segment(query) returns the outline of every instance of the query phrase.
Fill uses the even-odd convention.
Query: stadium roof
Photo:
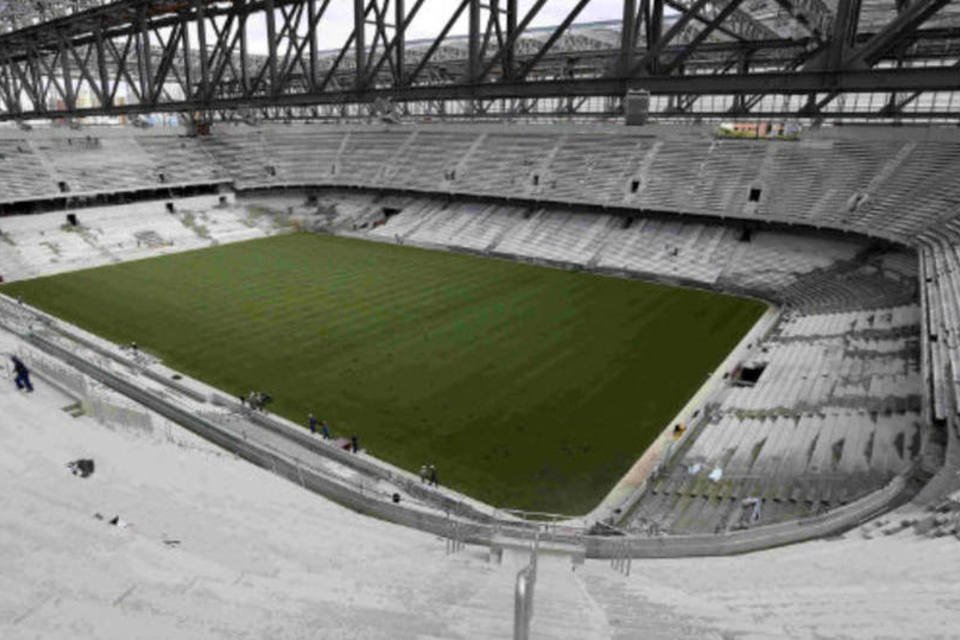
[[[352,26],[322,24],[329,0],[0,0],[0,90],[0,118],[79,114],[78,96],[86,87],[100,104],[91,113],[170,111],[334,105],[362,104],[386,98],[410,105],[468,100],[468,112],[485,111],[482,100],[572,100],[563,109],[576,111],[591,98],[617,99],[636,87],[670,99],[659,112],[689,114],[689,96],[727,96],[704,113],[746,115],[771,95],[787,102],[783,114],[815,116],[838,97],[885,93],[865,110],[872,118],[900,113],[904,93],[912,110],[931,117],[958,117],[953,94],[960,81],[960,2],[945,0],[622,0],[603,5],[624,18],[596,23],[578,20],[591,0],[570,1],[567,17],[555,26],[531,26],[547,0],[454,0],[431,8],[431,19],[443,25],[432,38],[408,39],[403,33],[424,0],[355,0],[353,30],[342,46],[327,51],[317,46],[317,35]],[[121,106],[111,99],[120,84],[134,88]],[[269,24],[269,30],[250,32],[247,17]],[[263,47],[247,46],[247,38],[258,40]],[[768,99],[763,114],[775,111]]]
[[[808,36],[816,29],[827,33],[841,3],[846,0],[747,0],[734,12],[739,18],[755,25],[755,32],[747,31],[740,34],[748,39],[775,35],[782,38],[796,38]],[[123,0],[0,0],[0,33],[5,33],[110,4],[124,4]],[[869,32],[875,31],[891,22],[904,8],[917,3],[917,0],[861,0],[859,21],[860,29]],[[927,21],[927,26],[943,28],[960,27],[960,2],[946,2],[944,7]],[[699,3],[694,0],[668,0],[665,4],[676,13]],[[701,12],[705,17],[716,12],[718,6],[722,8],[725,1],[706,2]],[[607,31],[612,23],[581,24],[582,28],[601,27],[601,32]],[[164,0],[154,4],[167,6],[189,5],[189,2],[174,2]],[[208,5],[223,4],[225,0],[204,0]],[[611,31],[619,34],[619,27]]]
[[[737,29],[730,28],[729,18],[726,25],[717,29],[716,39],[735,38],[747,40],[760,40],[773,37],[788,38],[802,38],[816,33],[827,34],[831,29],[830,23],[835,18],[839,3],[846,0],[749,0],[739,4],[732,14],[734,21],[744,26]],[[122,0],[0,0],[0,33],[14,31],[60,18],[77,14],[93,8],[113,5],[119,7],[136,4]],[[859,3],[859,30],[867,32],[875,31],[891,22],[903,9],[919,2],[915,0],[864,0]],[[691,0],[665,0],[667,20],[673,14],[694,8],[698,17],[695,21],[701,23],[715,15],[726,5],[726,1],[698,2]],[[602,42],[614,44],[620,33],[619,21],[580,24],[574,22],[573,27],[587,38],[594,35]],[[943,2],[937,13],[926,21],[928,27],[960,27],[960,6],[955,2]],[[159,12],[182,9],[192,3],[166,0],[149,0],[150,4]],[[549,35],[553,26],[527,30],[528,35]],[[230,5],[224,0],[201,0],[204,5],[215,6]],[[456,41],[466,39],[464,35],[449,38]],[[285,4],[282,0],[276,0],[277,5]]]
[[[109,0],[0,0],[0,32],[7,32],[66,16],[109,3]]]

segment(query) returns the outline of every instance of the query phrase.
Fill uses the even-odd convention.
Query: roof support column
[[[266,21],[268,41],[268,49],[269,83],[270,83],[269,92],[272,95],[277,95],[279,89],[277,68],[278,58],[278,49],[275,8],[274,0],[264,0],[264,9]]]
[[[636,0],[623,0],[623,12],[621,30],[619,75],[624,76],[628,74],[633,64],[633,57],[636,46],[637,21],[638,21]]]
[[[200,79],[201,89],[200,93],[201,101],[209,100],[210,94],[209,53],[207,49],[206,32],[206,20],[205,3],[201,0],[195,0],[197,32],[200,60]]]
[[[366,66],[366,54],[365,31],[366,26],[364,0],[354,0],[353,4],[355,63],[356,67],[355,72],[355,85],[358,89],[362,88],[363,77]]]
[[[406,25],[407,19],[404,0],[394,0],[395,4],[395,29],[394,38],[395,44],[394,49],[396,62],[395,79],[395,86],[401,89],[404,85],[405,79],[404,64],[405,66],[406,30]]]
[[[854,43],[858,27],[861,0],[839,0],[833,26],[826,67],[830,70],[838,70],[842,68],[845,54]]]
[[[518,26],[517,0],[507,0],[506,31],[506,38],[504,55],[503,76],[505,80],[511,80],[514,76],[516,68],[516,42],[518,34],[517,30]]]
[[[471,85],[476,82],[479,75],[480,67],[480,40],[481,36],[480,29],[480,0],[469,0],[469,12],[468,16],[469,22],[468,47],[468,81]]]
[[[308,68],[309,76],[307,84],[311,91],[315,90],[316,86],[318,71],[317,62],[318,54],[317,31],[317,13],[316,0],[308,0],[308,30],[306,36],[308,39],[308,51],[309,59]]]

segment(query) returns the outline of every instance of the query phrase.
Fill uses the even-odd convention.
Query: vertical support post
[[[623,0],[623,13],[621,31],[620,71],[619,75],[626,76],[632,67],[633,63],[633,56],[636,46],[636,29],[637,13],[636,0]]]
[[[74,111],[76,108],[76,98],[70,62],[68,53],[68,46],[66,42],[66,38],[61,35],[59,51],[63,78],[64,98],[68,110]]]
[[[507,5],[506,50],[504,53],[504,63],[503,76],[505,80],[512,80],[514,76],[516,68],[516,62],[515,58],[518,20],[517,0],[507,0]]]
[[[854,43],[859,23],[860,6],[861,0],[839,0],[833,26],[828,53],[827,68],[831,70],[838,70],[842,68],[845,53]]]
[[[185,85],[185,96],[188,100],[193,97],[193,82],[194,78],[192,68],[192,61],[193,57],[189,33],[190,17],[188,13],[181,14],[181,31],[180,35],[181,41],[181,49],[183,58],[184,70],[183,81]]]
[[[149,31],[147,17],[146,5],[144,4],[138,8],[139,46],[139,58],[140,62],[139,69],[141,76],[140,80],[141,92],[144,102],[153,96],[152,86],[153,74],[152,51],[150,45]]]
[[[396,45],[394,49],[396,58],[396,76],[394,84],[395,88],[403,88],[405,81],[405,75],[404,71],[405,59],[405,49],[406,13],[404,0],[394,0],[395,4],[395,37]]]
[[[660,0],[650,0],[649,13],[649,18],[646,25],[647,31],[648,48],[652,48],[653,46],[657,45],[662,34],[663,14],[663,2]]]
[[[0,79],[2,79],[3,93],[3,103],[6,107],[9,113],[18,113],[18,105],[14,96],[18,96],[15,83],[11,82],[12,78],[9,68],[9,63],[2,63],[0,66]]]
[[[734,95],[734,109],[736,113],[741,114],[746,113],[747,109],[746,96],[742,93]],[[739,61],[738,66],[738,72],[741,74],[745,74],[749,73],[750,65],[750,56],[749,52],[745,52]]]
[[[200,80],[201,90],[200,94],[202,102],[208,100],[210,96],[209,55],[207,48],[206,35],[206,18],[204,2],[195,0],[195,5],[197,9],[197,30],[200,59],[200,70],[201,76]]]
[[[662,37],[663,27],[663,0],[652,0],[652,5],[650,15],[647,21],[647,51],[651,50],[658,46]],[[658,65],[658,61],[654,59],[649,62],[649,69],[652,73],[656,73]]]
[[[354,31],[355,63],[356,67],[355,76],[355,84],[357,89],[361,89],[363,82],[363,75],[366,64],[366,50],[365,33],[366,25],[364,0],[354,0]]]
[[[106,63],[103,30],[103,21],[99,20],[95,30],[95,43],[97,59],[98,77],[100,85],[101,107],[110,109],[113,105],[112,90]]]
[[[896,113],[899,109],[898,107],[899,97],[897,92],[890,92],[888,100],[885,109],[891,113]],[[902,68],[904,63],[904,56],[906,45],[901,45],[897,50],[897,69]],[[910,7],[910,0],[897,0],[896,4],[896,8],[898,15]],[[851,47],[855,41],[857,28],[855,26],[851,35]],[[860,0],[854,0],[858,6],[858,12],[855,17],[858,22]]]
[[[318,49],[316,27],[316,0],[308,0],[308,31],[306,35],[309,41],[308,53],[309,57],[309,61],[308,65],[309,75],[307,86],[311,92],[316,90]]]
[[[242,7],[238,27],[239,31],[240,65],[241,83],[243,95],[248,95],[250,91],[250,74],[247,35],[247,21],[249,13],[245,1]]]
[[[26,62],[27,70],[29,77],[28,81],[29,85],[28,91],[34,103],[35,110],[43,112],[47,111],[47,96],[48,90],[44,87],[42,75],[39,66],[39,57],[41,55],[35,46],[30,48]]]
[[[469,16],[468,51],[468,82],[473,85],[477,80],[480,70],[480,13],[481,11],[480,0],[469,0]]]
[[[274,0],[265,0],[264,5],[264,9],[266,16],[266,21],[268,40],[268,54],[269,76],[270,87],[269,91],[271,95],[276,95],[278,88],[278,76],[277,71],[278,53],[278,49],[275,8]]]
[[[8,109],[12,113],[19,113],[21,110],[21,84],[15,75],[11,67],[13,63],[7,59],[2,62],[4,75],[4,84]]]

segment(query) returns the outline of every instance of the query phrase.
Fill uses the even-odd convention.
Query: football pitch
[[[374,455],[414,472],[427,462],[437,465],[440,482],[498,506],[572,514],[586,513],[601,500],[765,310],[763,303],[701,291],[533,266],[506,261],[328,236],[293,234],[3,285],[1,290],[119,344],[134,341],[172,367],[235,395],[263,389],[275,398],[269,409],[303,425],[310,411],[329,422],[335,436],[359,435],[360,445]]]

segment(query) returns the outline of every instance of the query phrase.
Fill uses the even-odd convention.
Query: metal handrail
[[[617,546],[611,561],[611,568],[625,576],[629,577],[632,565],[632,558],[630,554],[630,549],[628,541],[624,538]]]
[[[539,547],[539,531],[535,537],[531,549],[531,556],[528,564],[518,572],[516,580],[514,611],[514,640],[528,640],[530,636],[530,629],[534,607],[534,597],[537,574]]]
[[[464,526],[462,522],[451,519],[448,526],[449,532],[446,538],[446,555],[456,554],[464,549],[466,543],[464,537]]]

